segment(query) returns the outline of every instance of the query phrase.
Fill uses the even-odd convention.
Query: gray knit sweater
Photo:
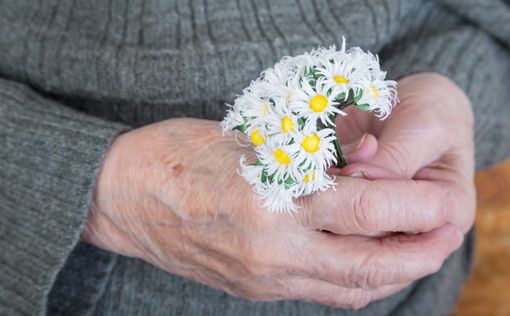
[[[445,0],[441,1],[395,0],[100,0],[38,1],[4,0],[0,2],[0,315],[296,315],[444,315],[451,309],[469,269],[473,242],[470,236],[463,247],[451,256],[439,272],[417,282],[406,290],[357,312],[334,309],[306,302],[290,301],[253,303],[162,271],[142,261],[113,254],[79,243],[79,236],[85,222],[96,174],[102,157],[115,135],[132,128],[167,118],[187,116],[219,120],[224,114],[224,105],[263,70],[285,55],[295,55],[318,46],[338,45],[344,35],[349,43],[379,53],[390,78],[395,79],[418,71],[435,71],[450,77],[466,91],[472,101],[476,117],[477,167],[484,167],[508,157],[510,150],[510,3],[502,0]]]

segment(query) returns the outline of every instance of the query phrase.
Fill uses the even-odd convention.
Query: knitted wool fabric
[[[162,271],[142,261],[113,254],[79,243],[79,236],[85,222],[97,171],[105,151],[117,133],[160,120],[186,116],[220,120],[225,114],[224,104],[229,102],[263,70],[285,55],[296,55],[320,46],[339,45],[344,35],[349,43],[380,54],[383,67],[391,80],[422,71],[435,71],[448,76],[466,91],[473,105],[476,118],[477,167],[484,167],[505,159],[510,151],[509,116],[510,89],[505,86],[510,80],[510,4],[501,0],[474,1],[366,0],[220,0],[113,0],[91,1],[72,0],[68,1],[0,1],[0,315],[319,315],[445,315],[451,309],[469,269],[473,241],[470,234],[464,246],[451,256],[439,272],[417,282],[402,292],[359,311],[346,311],[300,301],[250,302]]]

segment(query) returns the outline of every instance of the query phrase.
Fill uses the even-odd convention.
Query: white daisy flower
[[[241,116],[248,119],[246,128],[254,129],[264,127],[268,120],[271,114],[273,107],[270,101],[267,97],[262,97],[258,95],[251,91],[249,91],[238,97],[238,98],[234,104],[234,109],[236,109],[240,112]]]
[[[257,156],[259,160],[265,167],[269,180],[279,182],[286,181],[290,178],[295,179],[298,174],[298,166],[295,161],[297,153],[295,150],[295,146],[279,142],[278,139],[273,138],[269,138],[263,146],[256,147]]]
[[[364,86],[362,96],[356,101],[356,105],[361,109],[370,112],[374,111],[379,118],[384,119],[390,114],[393,106],[397,101],[396,90],[396,82],[389,80],[373,80],[375,81],[366,82]]]
[[[263,206],[272,212],[279,213],[287,213],[292,214],[297,212],[298,206],[294,202],[295,194],[292,189],[287,189],[283,186],[274,183],[268,185],[263,191],[259,192],[260,195],[264,201]]]
[[[272,68],[265,70],[260,77],[250,84],[229,108],[222,124],[224,130],[238,129],[244,133],[252,143],[257,159],[249,164],[244,156],[240,159],[240,175],[253,185],[255,191],[264,201],[264,206],[274,212],[295,212],[298,207],[292,199],[335,187],[334,178],[325,172],[333,164],[343,165],[345,160],[337,142],[334,121],[335,115],[347,115],[340,109],[352,104],[364,111],[374,111],[380,118],[387,118],[396,100],[396,82],[385,80],[386,73],[380,69],[378,57],[359,48],[352,48],[346,51],[344,38],[340,52],[333,47],[320,48],[296,57],[285,57]]]
[[[339,54],[345,53],[345,48],[343,45],[341,50],[337,51],[335,46],[333,45],[327,48],[320,48],[313,50],[309,53],[304,55],[309,56],[310,64],[311,65],[316,65],[320,64],[319,58],[332,59],[333,59]]]
[[[272,136],[280,142],[288,143],[290,141],[300,133],[299,126],[298,117],[292,113],[288,107],[279,105],[276,105],[273,115],[269,119],[267,125],[267,134]]]
[[[243,125],[245,122],[241,114],[232,107],[234,106],[228,105],[230,108],[227,112],[226,116],[224,119],[220,124],[221,125],[224,132],[229,130],[233,130],[235,128],[240,125]]]
[[[352,48],[348,51],[351,57],[355,62],[358,66],[358,71],[364,74],[370,81],[377,80],[384,80],[387,73],[381,70],[378,56],[373,54],[369,52],[364,52],[360,47],[356,47]]]
[[[252,126],[245,131],[246,135],[247,135],[254,146],[260,146],[264,144],[267,138],[268,138],[267,133],[265,128],[261,126],[260,127],[254,126]]]
[[[287,56],[283,58],[271,68],[267,69],[261,73],[261,80],[273,85],[279,85],[281,84],[286,85],[295,75],[299,73],[300,68],[307,64],[308,58],[304,55],[300,56],[292,57]]]
[[[264,91],[267,96],[275,103],[275,106],[289,107],[293,95],[295,91],[295,86],[297,85],[291,84],[275,84],[267,82],[260,82],[260,89]],[[297,76],[296,76],[296,78],[302,78]]]
[[[296,186],[295,193],[298,196],[305,196],[311,194],[315,192],[320,192],[325,191],[330,188],[334,187],[334,177],[329,176],[326,172],[318,169],[310,169],[304,174],[301,182]]]
[[[335,146],[334,142],[336,139],[336,133],[334,129],[328,128],[317,130],[315,126],[311,128],[305,128],[304,132],[296,136],[294,145],[292,143],[293,150],[297,152],[295,159],[296,163],[304,170],[308,170],[310,168],[322,170],[326,170],[328,168],[338,160],[335,156]]]
[[[367,74],[360,71],[355,59],[346,54],[337,54],[331,59],[321,58],[321,65],[316,71],[326,78],[326,85],[330,87],[336,87],[339,94],[340,93],[344,95],[343,100],[347,99],[349,91],[352,89],[355,93],[362,89],[362,84],[367,75]]]
[[[359,47],[352,47],[354,48],[350,48],[347,52],[352,58],[361,63],[359,65],[363,65],[365,69],[372,69],[376,70],[380,69],[379,63],[378,56],[368,51],[364,51]]]
[[[335,97],[339,95],[339,91],[335,88],[330,88],[327,86],[324,78],[319,78],[314,87],[311,86],[307,78],[302,78],[300,88],[295,88],[295,94],[292,96],[291,109],[296,112],[298,116],[304,117],[311,122],[317,122],[319,119],[323,125],[335,126],[333,120],[336,114],[345,115],[347,114],[335,107],[338,103],[334,101]]]

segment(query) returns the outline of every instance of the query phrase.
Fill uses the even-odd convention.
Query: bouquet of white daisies
[[[237,130],[245,134],[253,143],[257,159],[248,164],[246,156],[241,157],[241,174],[250,184],[254,185],[255,190],[265,201],[265,205],[270,211],[281,212],[296,212],[297,206],[292,199],[334,187],[334,178],[325,172],[332,164],[342,168],[346,163],[335,130],[335,115],[346,115],[343,109],[351,105],[363,111],[372,111],[382,119],[386,118],[397,100],[395,81],[385,80],[386,72],[380,70],[378,57],[357,47],[345,50],[345,40],[340,51],[336,51],[335,47],[318,49],[295,57],[285,57],[271,68],[264,71],[258,79],[252,82],[234,102],[222,123],[224,131]]]

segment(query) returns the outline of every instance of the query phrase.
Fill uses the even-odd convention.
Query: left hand
[[[454,83],[442,75],[431,73],[423,73],[406,77],[398,82],[398,96],[400,101],[387,120],[380,121],[372,114],[353,108],[346,109],[349,115],[337,119],[337,132],[341,142],[348,143],[365,134],[358,149],[348,155],[349,165],[341,170],[332,170],[338,175],[360,177],[371,180],[384,178],[389,179],[404,178],[431,182],[450,194],[450,203],[454,213],[452,223],[465,233],[472,227],[475,215],[476,197],[474,182],[474,157],[473,130],[474,118],[470,103],[464,92]]]

